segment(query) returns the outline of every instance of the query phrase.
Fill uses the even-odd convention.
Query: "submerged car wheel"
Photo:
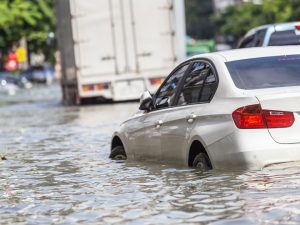
[[[193,162],[192,166],[199,169],[203,171],[207,171],[211,169],[210,163],[208,157],[205,153],[202,152],[197,155],[196,156]]]
[[[110,158],[114,160],[126,160],[127,158],[126,153],[123,147],[121,146],[115,146],[117,147],[113,148],[109,157]]]

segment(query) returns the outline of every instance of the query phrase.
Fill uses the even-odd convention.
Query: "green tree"
[[[229,6],[223,13],[218,16],[214,18],[219,32],[226,35],[232,35],[236,39],[242,37],[246,32],[252,28],[262,25],[266,24],[284,22],[295,21],[300,20],[300,0],[263,0],[261,4],[244,3],[244,4]]]
[[[213,13],[213,7],[212,0],[185,0],[186,16],[186,24],[187,34],[192,37],[198,39],[210,39],[214,37],[214,23],[213,21],[208,19]]]
[[[46,52],[47,48],[46,44],[49,32],[53,32],[55,29],[55,25],[54,4],[52,0],[0,0],[0,48],[6,50],[10,48],[12,44],[18,41],[23,37],[27,38],[29,50],[33,51],[39,49],[45,50]]]

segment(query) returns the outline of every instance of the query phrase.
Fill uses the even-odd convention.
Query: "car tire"
[[[201,152],[202,153],[197,154],[193,161],[192,167],[197,168],[201,170],[202,171],[207,171],[211,169],[210,162],[209,164],[209,159],[207,155],[205,153]]]
[[[123,147],[124,146],[115,146],[117,147],[113,148],[110,154],[109,158],[113,159],[114,160],[126,160],[127,158],[126,153]]]

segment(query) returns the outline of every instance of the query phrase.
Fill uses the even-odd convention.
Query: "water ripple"
[[[0,123],[0,154],[7,155],[8,161],[0,161],[0,224],[159,224],[212,224],[216,225],[235,224],[300,224],[300,172],[298,164],[288,164],[284,166],[276,166],[260,171],[214,171],[203,173],[193,169],[139,162],[112,162],[108,158],[111,133],[123,119],[136,111],[137,103],[130,103],[81,107],[64,107],[59,104],[59,94],[49,97],[49,93],[59,93],[59,86],[52,86],[45,90],[40,88],[34,89],[29,94],[1,100],[0,115],[2,119]]]

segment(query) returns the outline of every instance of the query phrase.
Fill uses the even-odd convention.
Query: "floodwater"
[[[177,168],[171,165],[149,164],[141,162],[116,162],[108,159],[110,138],[113,131],[123,119],[134,113],[137,108],[137,103],[131,103],[75,107],[65,107],[60,104],[60,90],[58,84],[50,87],[37,87],[19,92],[16,96],[1,96],[0,105],[0,153],[6,156],[8,160],[0,161],[0,224],[212,224],[216,225],[229,224],[300,224],[300,166],[293,165],[258,171],[226,171],[213,171],[204,174],[189,168]]]

